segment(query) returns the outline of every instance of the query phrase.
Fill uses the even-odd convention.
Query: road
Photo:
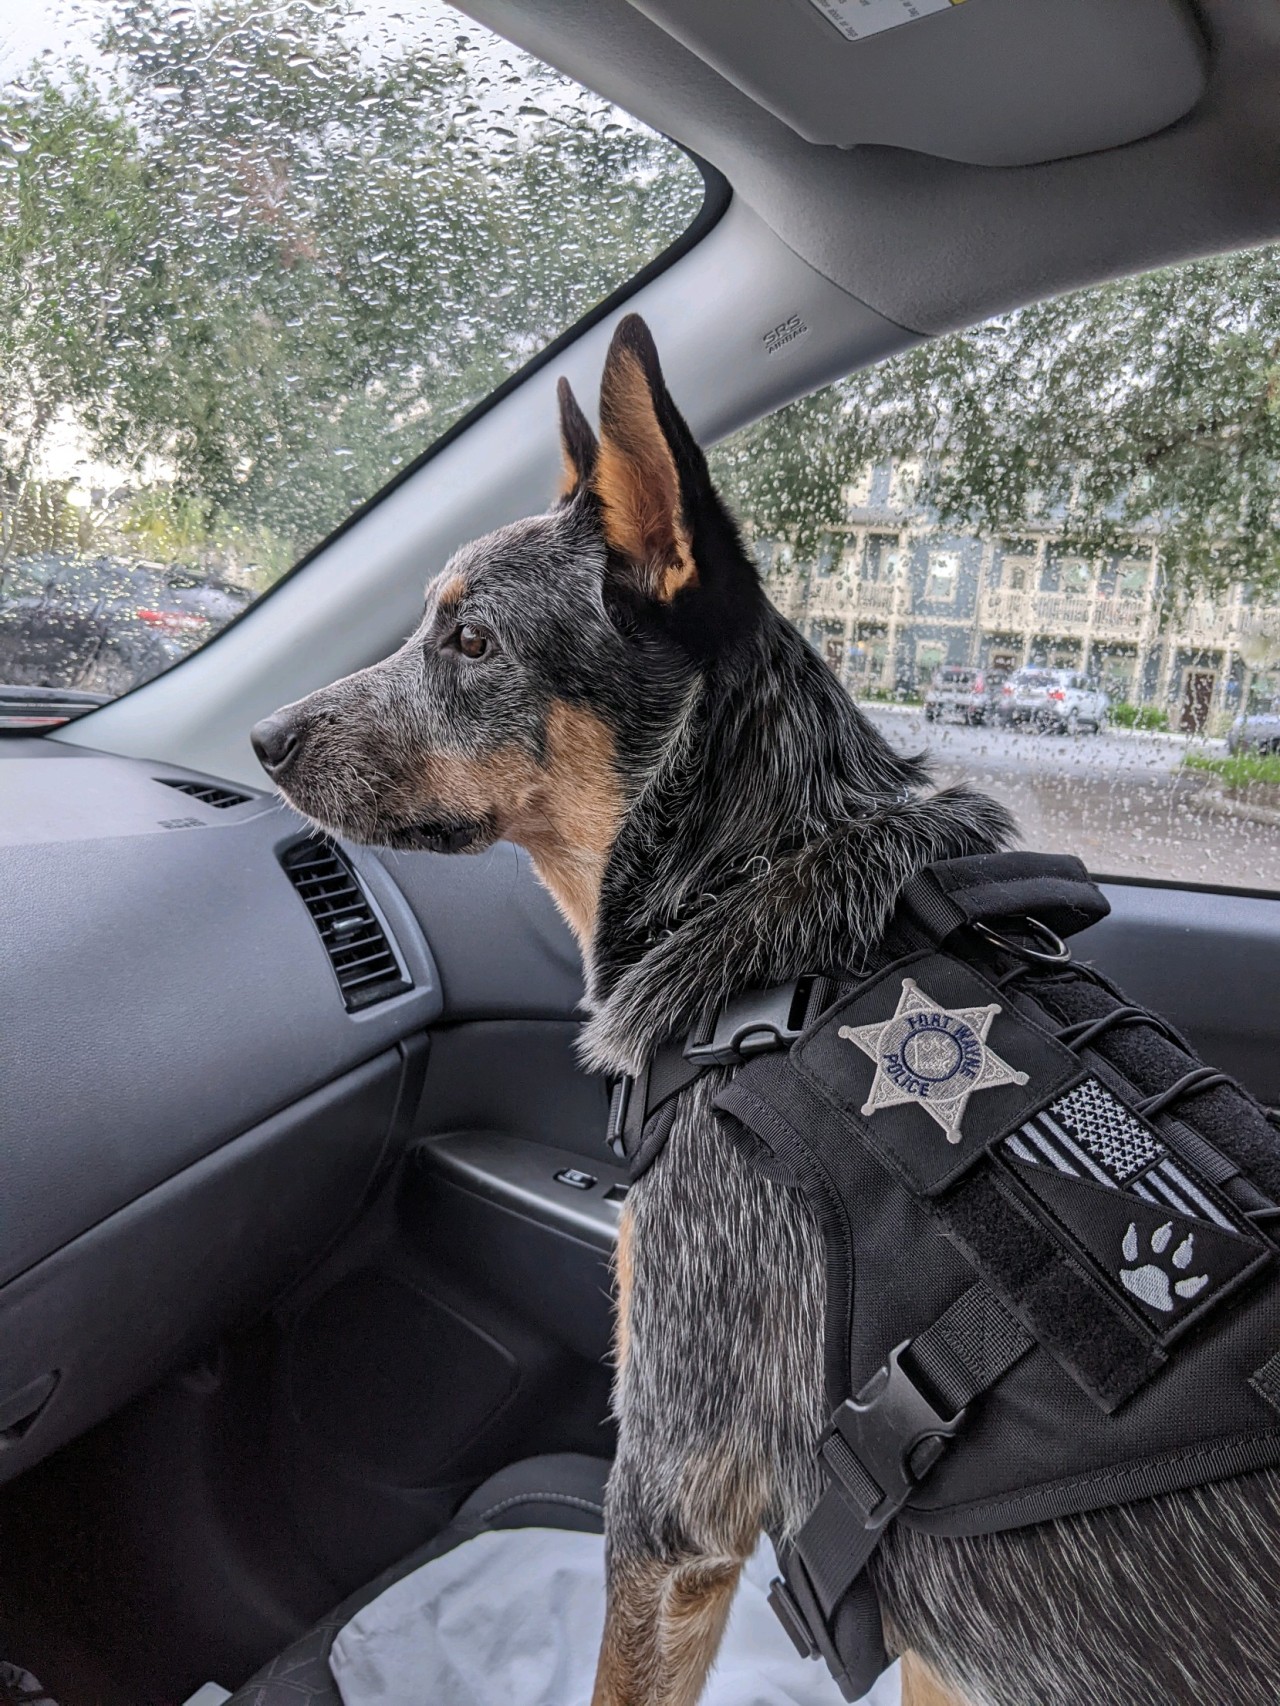
[[[1095,873],[1141,876],[1280,891],[1280,826],[1214,809],[1200,777],[1180,769],[1188,738],[1118,731],[1072,737],[1005,729],[926,723],[920,710],[870,705],[863,708],[896,748],[905,751],[931,750],[939,781],[967,781],[1002,800],[1016,815],[1027,847],[1077,853]],[[1202,750],[1223,751],[1222,742],[1196,743]]]

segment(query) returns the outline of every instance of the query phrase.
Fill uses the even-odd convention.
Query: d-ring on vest
[[[706,1069],[729,1070],[715,1101],[728,1137],[763,1176],[802,1191],[824,1236],[826,1262],[825,1378],[832,1420],[818,1443],[825,1491],[793,1545],[784,1548],[772,1603],[801,1652],[825,1658],[848,1700],[864,1694],[887,1662],[867,1563],[891,1521],[944,1536],[993,1532],[1210,1482],[1280,1461],[1280,1305],[1272,1230],[1280,1223],[1280,1130],[1244,1089],[1199,1061],[1168,1023],[1129,1002],[1094,969],[1075,963],[1063,941],[1106,915],[1108,904],[1075,858],[1003,853],[936,864],[908,883],[887,936],[865,965],[742,996],[683,1039],[659,1047],[643,1075],[615,1090],[610,1138],[638,1176],[662,1152],[679,1092]]]

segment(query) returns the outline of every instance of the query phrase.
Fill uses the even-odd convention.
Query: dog
[[[258,755],[288,801],[326,831],[388,848],[466,853],[507,838],[524,846],[580,943],[587,973],[584,1064],[602,1073],[635,1073],[653,1048],[744,988],[778,985],[816,966],[856,965],[884,931],[903,883],[928,862],[1003,848],[1014,828],[1001,806],[967,787],[932,790],[925,762],[893,751],[798,633],[776,613],[666,384],[648,328],[633,314],[618,325],[602,373],[598,439],[564,381],[558,387],[565,478],[553,508],[462,547],[429,585],[421,624],[396,654],[284,708],[253,731]],[[800,1197],[751,1173],[717,1133],[714,1072],[683,1092],[664,1154],[630,1192],[618,1231],[615,1398],[619,1443],[606,1503],[607,1613],[593,1706],[695,1706],[717,1649],[740,1571],[763,1529],[787,1540],[802,1526],[820,1491],[813,1447],[826,1421],[822,1368],[825,1279],[820,1232]],[[1267,1472],[1115,1509],[981,1538],[947,1540],[894,1525],[872,1563],[889,1650],[901,1655],[907,1706],[1166,1706],[1170,1701],[1262,1706],[1279,1698],[1280,1479]]]

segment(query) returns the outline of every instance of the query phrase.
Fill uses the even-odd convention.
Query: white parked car
[[[1106,720],[1109,708],[1109,698],[1096,681],[1082,673],[1066,669],[1024,668],[1013,673],[1003,684],[998,705],[998,720],[1006,726],[1018,722],[1028,722],[1041,729],[1072,733],[1087,729],[1097,734]]]

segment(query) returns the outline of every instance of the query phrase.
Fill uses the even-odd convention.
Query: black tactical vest
[[[1280,1303],[1273,1237],[1280,1229],[1280,1129],[1237,1083],[1200,1063],[1174,1029],[1072,958],[1062,941],[1107,915],[1107,902],[1075,858],[1003,853],[936,864],[908,883],[886,939],[863,967],[746,995],[655,1055],[645,1074],[615,1091],[611,1139],[638,1175],[662,1150],[680,1090],[711,1065],[736,1069],[716,1099],[727,1136],[762,1174],[804,1192],[824,1235],[827,1276],[825,1367],[831,1422],[818,1446],[826,1490],[793,1547],[784,1549],[772,1603],[801,1651],[825,1658],[848,1700],[865,1693],[887,1662],[866,1565],[889,1521],[948,1536],[995,1532],[1218,1480],[1280,1461]]]

